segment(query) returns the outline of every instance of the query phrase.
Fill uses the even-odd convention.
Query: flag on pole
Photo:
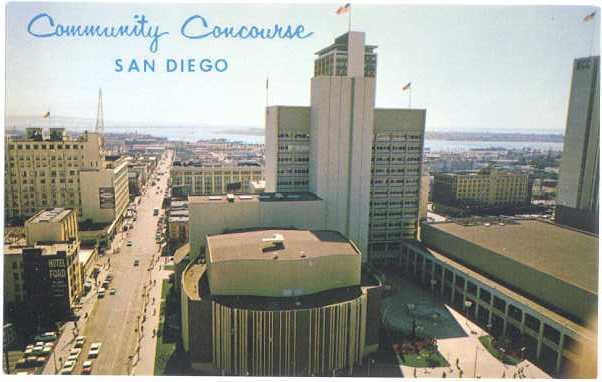
[[[346,3],[345,5],[340,7],[336,10],[336,14],[339,15],[341,15],[351,11],[351,5],[350,3]]]
[[[48,112],[44,114],[43,118],[49,118],[50,114],[49,110]]]
[[[411,82],[408,82],[404,87],[403,85],[402,91],[403,91],[407,90],[411,88]]]
[[[590,21],[595,17],[596,13],[595,11],[591,13],[584,17],[583,21],[585,22],[589,22]]]

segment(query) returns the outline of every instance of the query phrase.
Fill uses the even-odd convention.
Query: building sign
[[[103,209],[111,209],[115,208],[115,198],[114,189],[111,187],[101,187],[100,189],[99,187],[99,192],[100,208]]]
[[[53,297],[61,297],[61,298],[65,296],[65,291],[68,290],[68,279],[66,265],[66,260],[63,258],[59,258],[55,259],[50,259],[48,262],[48,267],[50,287],[50,292]]]

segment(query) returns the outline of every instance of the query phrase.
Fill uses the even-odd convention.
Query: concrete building
[[[420,190],[419,209],[419,221],[425,220],[427,216],[429,199],[430,189],[430,176],[428,168],[424,165],[422,169]]]
[[[491,166],[476,172],[438,173],[434,174],[433,195],[433,207],[435,212],[453,212],[461,213],[467,211],[472,211],[476,212],[487,209],[526,206],[530,205],[529,175],[524,173],[504,171]]]
[[[96,263],[98,252],[95,248],[80,248],[78,255],[78,259],[80,268],[80,273],[81,281],[82,285],[86,279],[91,278],[96,267]]]
[[[3,266],[4,270],[3,275],[3,292],[5,309],[10,310],[16,309],[21,304],[26,301],[25,296],[23,273],[22,248],[25,246],[19,245],[4,245],[4,259]]]
[[[9,219],[16,218],[21,219],[33,216],[36,212],[49,208],[67,208],[75,211],[79,220],[89,220],[98,224],[109,224],[123,215],[128,199],[127,162],[119,157],[105,156],[102,146],[102,137],[97,133],[85,133],[75,140],[67,136],[62,128],[50,128],[47,135],[43,128],[29,128],[24,139],[6,139],[5,194],[5,216]]]
[[[5,271],[5,289],[4,299],[10,304],[28,301],[26,309],[30,309],[39,319],[46,318],[58,319],[69,313],[77,300],[81,297],[83,289],[83,279],[79,262],[79,254],[80,244],[76,213],[73,210],[58,208],[41,211],[25,222],[25,242],[4,246]]]
[[[59,319],[70,313],[74,305],[82,295],[83,291],[81,272],[78,253],[79,249],[79,242],[70,241],[68,242],[56,242],[52,243],[40,242],[33,246],[29,246],[22,249],[22,255],[24,270],[23,274],[25,293],[28,302],[34,314],[40,317],[47,317],[51,319]]]
[[[266,193],[258,195],[234,195],[208,196],[189,196],[189,237],[193,259],[206,252],[206,236],[244,229],[257,228],[261,227],[266,228],[275,227],[322,230],[325,226],[324,201],[311,193]]]
[[[47,132],[40,128],[28,128],[26,138],[9,138],[5,140],[5,217],[9,219],[30,217],[42,209],[58,207],[74,209],[80,216],[82,212],[81,203],[79,171],[85,169],[95,169],[102,165],[101,136],[95,133],[85,133],[75,140],[67,136],[62,128],[52,128]]]
[[[365,35],[361,32],[349,32],[337,38],[333,44],[317,52],[311,86],[311,107],[273,106],[267,108],[266,123],[266,192],[297,192],[310,191],[325,201],[326,228],[341,232],[357,244],[363,254],[376,261],[395,258],[403,240],[416,238],[420,179],[426,110],[394,109],[374,109],[376,61],[375,46],[365,45]]]
[[[125,157],[118,157],[108,156],[104,158],[102,166],[92,169],[82,169],[80,172],[80,181],[82,214],[80,220],[89,220],[95,223],[105,224],[109,224],[120,221],[126,213],[129,200],[128,175],[128,162]]]
[[[512,340],[507,351],[522,354],[548,371],[559,376],[588,377],[587,371],[590,367],[581,361],[586,353],[596,352],[597,332],[598,239],[592,235],[544,221],[507,219],[460,219],[441,223],[423,223],[421,227],[421,242],[405,243],[400,262],[401,268],[417,281],[441,295],[454,306],[464,311],[492,333],[497,338],[504,337]]]
[[[378,349],[380,290],[378,282],[369,283],[361,278],[361,256],[356,246],[337,232],[278,229],[274,230],[258,230],[211,236],[207,237],[207,264],[189,264],[182,277],[182,333],[184,350],[188,353],[193,369],[224,375],[255,376],[333,376],[337,371],[349,373],[367,355]]]
[[[167,211],[167,233],[169,246],[173,248],[179,247],[182,243],[187,243],[189,239],[189,216],[188,201],[172,201]]]
[[[209,195],[218,195],[230,192],[248,192],[249,185],[251,181],[258,181],[263,179],[263,167],[256,165],[221,165],[215,166],[211,165],[189,165],[175,161],[170,171],[171,180],[172,196],[179,197]]]
[[[79,237],[76,212],[72,210],[60,208],[54,208],[40,211],[25,222],[26,241],[27,245],[35,245],[37,241],[48,242],[79,241]]]
[[[599,162],[600,96],[599,89],[600,83],[599,70],[600,56],[575,59],[574,63],[563,150],[560,168],[556,214],[556,221],[560,224],[567,225],[592,232],[598,233],[599,195]]]

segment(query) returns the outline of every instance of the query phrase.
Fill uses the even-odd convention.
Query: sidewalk
[[[155,357],[157,342],[157,332],[159,331],[161,292],[163,281],[169,278],[173,271],[162,269],[165,266],[164,259],[159,256],[159,260],[153,264],[150,274],[149,283],[150,287],[147,293],[144,304],[146,311],[146,319],[143,323],[140,333],[138,358],[134,358],[134,364],[131,375],[146,375],[150,376],[154,375]],[[153,328],[155,331],[155,336],[153,336]],[[144,312],[142,314],[144,318]]]

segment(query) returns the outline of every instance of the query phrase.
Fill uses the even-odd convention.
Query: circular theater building
[[[286,376],[332,376],[337,372],[350,374],[366,355],[378,349],[380,286],[378,282],[363,280],[361,272],[361,255],[356,246],[338,232],[279,229],[275,230],[258,230],[208,236],[204,263],[191,263],[184,271],[182,277],[182,332],[184,349],[188,352],[193,369],[223,375]]]

